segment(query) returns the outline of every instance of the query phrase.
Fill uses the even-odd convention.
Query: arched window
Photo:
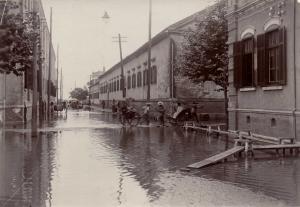
[[[253,26],[249,25],[246,29],[242,31],[241,36],[241,41],[236,42],[235,41],[233,50],[234,60],[234,79],[235,87],[241,88],[242,87],[250,87],[255,86],[254,64],[254,60],[255,42],[254,37],[255,33],[255,29]]]
[[[137,73],[137,87],[141,87],[142,85],[142,75],[140,71]]]
[[[133,74],[132,77],[132,88],[136,88],[136,74]]]
[[[144,86],[148,85],[148,80],[149,82],[148,75],[148,70],[147,69],[143,71],[143,84]]]
[[[119,80],[117,80],[117,91],[121,90],[120,89]]]
[[[131,75],[128,75],[127,80],[127,88],[130,89],[131,87]]]
[[[152,66],[151,69],[151,84],[156,84],[157,82],[157,67],[156,66]]]

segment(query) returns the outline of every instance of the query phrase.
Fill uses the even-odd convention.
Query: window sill
[[[262,90],[265,91],[270,91],[279,90],[283,90],[283,86],[270,86],[266,87],[262,87]]]
[[[242,88],[241,87],[240,92],[245,92],[256,91],[256,88],[254,87],[244,87],[246,88]]]

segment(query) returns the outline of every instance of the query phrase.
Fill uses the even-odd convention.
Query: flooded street
[[[163,128],[154,126],[148,127],[122,128],[117,119],[109,114],[92,112],[80,112],[70,111],[67,118],[61,117],[49,125],[47,130],[41,131],[38,138],[32,138],[26,130],[7,131],[0,141],[0,207],[30,207],[50,206],[54,207],[77,206],[222,206],[277,206],[300,205],[300,161],[298,157],[276,157],[273,153],[257,154],[254,159],[242,159],[219,164],[198,170],[187,172],[180,171],[180,169],[224,150],[226,145],[223,140],[192,132],[187,133],[179,128],[167,127]]]

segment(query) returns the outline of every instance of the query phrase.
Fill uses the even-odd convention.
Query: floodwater
[[[210,137],[194,132],[186,132],[179,128],[169,127],[148,127],[122,128],[116,119],[109,114],[70,111],[67,117],[61,117],[42,130],[37,138],[32,138],[26,130],[8,130],[0,140],[0,207],[71,207],[126,206],[130,207],[155,206],[270,206],[300,206],[300,161],[297,156],[279,157],[271,153],[257,154],[254,159],[247,159],[243,158],[211,166],[203,169],[186,172],[179,170],[190,164],[199,161],[225,149],[225,142],[221,139]]]

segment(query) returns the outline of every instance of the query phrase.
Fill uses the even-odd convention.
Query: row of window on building
[[[157,82],[157,67],[153,65],[150,71],[150,77],[148,77],[148,69],[141,71],[132,74],[128,73],[126,79],[127,79],[125,87],[126,87],[128,91],[130,89],[140,88],[140,87],[148,85],[148,84],[150,80],[150,84],[156,84]],[[123,81],[117,77],[110,80],[109,83],[104,83],[100,84],[100,94],[103,94],[109,92],[114,92],[121,91],[123,87]]]

